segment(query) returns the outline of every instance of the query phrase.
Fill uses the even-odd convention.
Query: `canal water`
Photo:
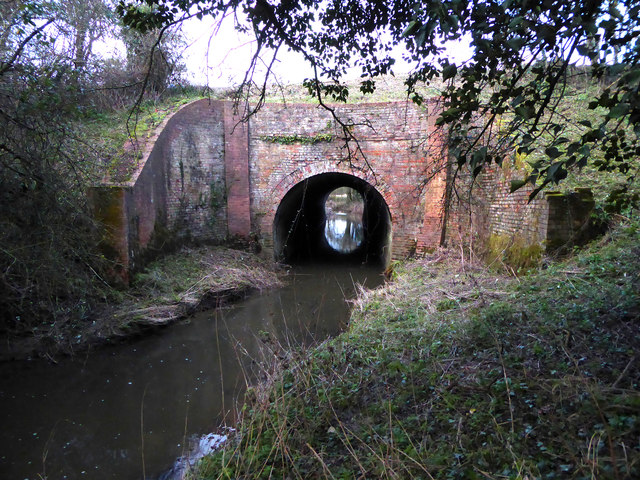
[[[341,212],[328,212],[325,224],[325,237],[330,246],[335,250],[342,253],[351,253],[361,245],[364,235],[362,220],[361,215]]]
[[[258,366],[276,343],[293,347],[320,341],[342,330],[348,322],[349,308],[345,298],[353,297],[356,283],[373,288],[382,282],[381,270],[368,267],[325,266],[296,267],[290,273],[286,287],[251,297],[231,308],[204,312],[132,344],[112,347],[65,360],[56,365],[36,362],[0,366],[0,407],[3,419],[0,431],[0,479],[158,479],[170,468],[177,457],[186,454],[195,437],[233,425],[237,401],[249,382],[254,381]]]

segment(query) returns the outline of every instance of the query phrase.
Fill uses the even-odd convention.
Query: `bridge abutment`
[[[541,232],[554,231],[546,225],[555,217],[544,213],[549,202],[537,201],[530,209],[521,195],[509,196],[506,182],[492,177],[487,185],[486,201],[467,216],[463,207],[454,205],[445,220],[445,206],[447,151],[444,139],[435,126],[439,106],[435,98],[419,107],[409,102],[398,102],[333,106],[336,117],[350,128],[357,141],[347,145],[342,128],[330,112],[312,104],[267,104],[244,124],[230,102],[203,99],[187,105],[168,118],[141,150],[141,160],[130,180],[116,184],[107,182],[92,192],[97,218],[106,226],[103,241],[106,255],[119,262],[114,274],[124,280],[156,253],[184,242],[221,242],[235,237],[259,239],[265,250],[288,260],[287,239],[292,215],[307,205],[314,205],[306,212],[314,219],[296,242],[320,245],[323,219],[319,209],[332,188],[351,186],[364,195],[374,192],[376,200],[365,204],[365,228],[372,232],[368,240],[376,243],[363,258],[400,259],[414,253],[420,254],[435,248],[445,239],[472,238],[479,224],[486,223],[484,238],[501,229],[507,218],[494,215],[496,208],[517,213],[536,210],[528,217],[538,223],[533,228]],[[313,186],[307,192],[313,199],[293,192],[305,183]],[[463,232],[464,217],[478,219]],[[528,219],[514,221],[518,231],[527,226]],[[541,243],[546,241],[541,234],[531,241]],[[378,219],[385,224],[384,228],[373,227]],[[445,236],[444,223],[450,223]]]

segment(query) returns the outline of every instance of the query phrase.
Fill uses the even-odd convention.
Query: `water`
[[[331,212],[327,217],[325,224],[325,237],[330,246],[335,250],[342,253],[351,253],[359,247],[363,239],[363,228],[362,219],[355,215],[339,212]]]
[[[380,271],[369,268],[332,268],[311,266],[293,270],[286,287],[250,298],[229,309],[205,312],[134,343],[97,351],[53,365],[39,362],[3,365],[0,371],[0,408],[4,417],[0,434],[0,479],[132,479],[157,478],[172,465],[174,459],[186,453],[192,436],[219,431],[222,425],[233,425],[236,401],[253,377],[258,362],[275,342],[298,344],[322,340],[344,328],[348,320],[348,306],[343,296],[352,296],[355,282],[374,287],[382,282]]]

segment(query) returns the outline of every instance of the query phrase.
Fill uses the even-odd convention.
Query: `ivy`
[[[321,133],[312,136],[295,134],[293,135],[271,135],[259,136],[260,140],[270,143],[285,145],[299,144],[308,145],[313,145],[324,142],[329,142],[333,141],[335,137],[333,134],[325,133]]]

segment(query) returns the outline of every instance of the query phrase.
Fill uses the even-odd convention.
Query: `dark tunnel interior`
[[[274,220],[274,251],[277,260],[284,263],[295,264],[314,262],[341,262],[375,264],[386,266],[390,259],[391,243],[391,218],[388,206],[379,192],[367,182],[351,175],[340,173],[327,173],[313,176],[295,185],[283,198],[277,210]],[[326,220],[325,203],[330,193],[340,187],[348,187],[357,191],[362,197],[364,206],[362,222],[363,230],[362,242],[356,249],[348,253],[341,253],[330,246],[325,236],[325,224]]]

